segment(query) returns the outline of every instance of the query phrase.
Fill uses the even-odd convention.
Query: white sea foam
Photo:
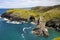
[[[18,24],[21,24],[21,22],[13,21],[8,20],[10,19],[4,18],[2,19],[6,21],[6,23]]]
[[[24,27],[23,30],[24,33],[27,33],[25,31],[26,27]]]
[[[23,23],[27,23],[29,22],[23,21],[21,22]]]
[[[14,21],[15,24],[21,24],[21,22]]]
[[[22,38],[25,38],[23,33],[22,35],[21,33]]]
[[[9,19],[6,18],[2,18],[7,21]]]
[[[27,23],[29,22],[24,22]]]
[[[10,20],[9,20],[5,23],[10,23]]]
[[[27,32],[24,30],[32,28],[30,27],[24,27],[23,30],[24,34],[25,33]]]
[[[21,22],[25,23],[27,22],[23,21]]]
[[[31,24],[36,24],[33,22],[31,22]]]
[[[6,23],[18,24],[27,23],[29,23],[24,21],[19,22],[15,21],[10,21],[10,20],[6,18],[2,18],[5,22],[6,20]],[[0,17],[1,19],[1,15]]]
[[[8,20],[6,23],[18,24],[21,24],[21,22],[13,21]]]
[[[8,21],[6,23],[18,24],[27,23],[29,22],[21,21],[22,22],[15,21],[11,21],[6,18],[3,18],[3,20]]]
[[[1,19],[1,15],[0,17]]]
[[[19,22],[15,21],[10,21],[9,19],[5,18],[2,19],[6,21],[6,23],[18,24],[27,23],[29,23],[24,21]],[[1,18],[1,17],[0,16],[0,18]]]
[[[17,23],[15,21],[11,21],[13,22],[9,22],[15,24]]]

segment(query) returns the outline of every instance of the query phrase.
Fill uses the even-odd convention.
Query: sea
[[[49,32],[49,37],[37,36],[32,33],[33,28],[37,27],[36,26],[36,25],[31,23],[27,23],[23,22],[24,23],[14,22],[16,21],[11,22],[7,19],[6,18],[2,18],[0,17],[0,35],[0,40],[52,40],[57,37],[60,37],[60,32],[59,32],[55,30],[48,30]],[[2,14],[8,10],[9,9],[0,9],[0,16],[2,15]]]

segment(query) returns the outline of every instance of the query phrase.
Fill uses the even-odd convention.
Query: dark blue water
[[[58,32],[54,30],[49,30],[49,37],[45,37],[39,36],[41,37],[35,36],[35,35],[31,33],[32,29],[36,26],[29,23],[17,24],[6,23],[6,21],[4,21],[4,20],[0,18],[0,40],[51,40],[56,37],[60,37],[60,32]],[[7,9],[0,9],[0,14],[4,13]],[[26,29],[23,31],[23,30],[25,27]]]

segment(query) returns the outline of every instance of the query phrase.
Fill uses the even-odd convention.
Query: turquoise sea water
[[[29,23],[17,24],[6,23],[6,21],[0,18],[0,40],[51,40],[56,37],[60,37],[60,32],[53,30],[49,30],[49,37],[45,37],[39,36],[41,37],[35,36],[35,35],[31,33],[32,29],[36,26]],[[0,15],[1,14],[7,10],[5,9],[1,9],[0,11]],[[25,30],[24,31],[24,29],[25,29]]]

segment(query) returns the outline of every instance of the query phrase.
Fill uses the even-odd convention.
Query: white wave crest
[[[27,23],[29,22],[23,21],[21,22],[23,23]]]
[[[24,26],[23,31],[25,33],[26,33],[25,30],[26,28]]]
[[[5,23],[10,23],[10,20],[9,20]]]
[[[30,23],[36,25],[36,23],[32,22]]]
[[[8,21],[6,23],[18,24],[27,23],[29,23],[24,21],[19,22],[15,21],[12,21],[6,19],[4,19]]]
[[[32,27],[24,27],[23,30],[24,33],[26,33],[25,29],[30,29]]]
[[[6,21],[6,23],[18,24],[27,23],[29,23],[24,21],[19,22],[15,21],[10,21],[9,19],[5,18],[2,19]]]
[[[25,21],[21,21],[24,23],[25,23]]]
[[[13,21],[8,20],[6,23],[18,24],[23,24],[21,22]]]
[[[2,19],[7,21],[9,19],[6,18],[4,18]]]

